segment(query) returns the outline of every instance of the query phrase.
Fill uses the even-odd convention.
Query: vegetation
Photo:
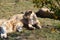
[[[59,17],[60,17],[60,0],[33,0],[33,3],[35,3],[35,6],[39,8],[44,7],[46,7],[50,9],[50,11],[54,11],[56,16]]]

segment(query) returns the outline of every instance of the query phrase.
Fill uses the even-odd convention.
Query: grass
[[[59,31],[56,29],[53,28],[59,28],[60,26],[60,20],[56,20],[48,18],[38,18],[41,23],[42,26],[45,26],[41,29],[31,30],[26,30],[26,29],[20,33],[21,32],[17,32],[10,34],[8,34],[8,39],[6,40],[60,40],[60,31]],[[19,2],[15,4],[15,1],[14,3],[15,0],[9,0],[3,1],[5,0],[0,0],[0,3],[3,3],[1,4],[0,5],[0,18],[4,18],[8,19],[10,17],[15,14],[20,14],[20,13],[30,9],[34,11],[37,11],[38,9],[33,7],[34,3],[33,5],[32,2],[29,0],[28,1],[24,0],[19,0]],[[4,40],[2,39],[0,38],[0,40]]]
[[[33,30],[26,30],[20,33],[18,32],[11,34],[8,35],[8,39],[11,40],[60,40],[60,32],[56,31],[57,32],[52,32],[51,29],[46,28],[42,28],[40,31],[39,29]]]
[[[0,18],[8,18],[13,15],[16,14],[18,14],[27,10],[31,10],[36,11],[38,9],[33,7],[34,3],[33,5],[31,1],[21,0],[19,0],[18,4],[17,2],[16,4],[15,0],[5,0],[7,1],[1,0],[0,5]],[[7,15],[7,16],[6,17],[6,15]]]

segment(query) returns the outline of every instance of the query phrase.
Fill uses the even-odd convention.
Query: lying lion
[[[40,30],[41,26],[41,25],[36,15],[33,11],[29,10],[25,12],[24,18],[28,20],[28,26],[35,29],[34,27],[39,28]]]
[[[22,31],[23,23],[20,21],[16,19],[10,19],[6,21],[1,25],[1,38],[7,38],[7,33],[10,33],[18,31],[21,32]]]
[[[11,19],[15,18],[21,21],[24,25],[28,25],[28,28],[35,29],[34,25],[38,27],[35,27],[40,29],[41,27],[41,25],[36,15],[33,11],[29,10],[27,11],[23,14],[18,14],[13,16]]]

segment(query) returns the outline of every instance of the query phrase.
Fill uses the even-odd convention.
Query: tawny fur
[[[17,25],[22,25],[23,27],[23,23],[20,21],[14,18],[13,19],[9,19],[9,20],[5,22],[5,26],[6,26],[7,33],[16,32],[17,29],[16,28],[17,23],[20,23]]]
[[[10,19],[2,23],[2,25],[1,25],[1,29],[3,33],[1,33],[1,38],[5,37],[4,38],[7,38],[7,33],[12,33],[12,32],[16,32],[18,30],[20,32],[22,31],[23,23],[21,21],[17,20],[16,18]],[[19,28],[16,27],[19,27]],[[20,28],[20,29],[19,28]],[[18,29],[19,29],[19,30]]]

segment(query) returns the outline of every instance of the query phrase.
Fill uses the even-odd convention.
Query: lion
[[[41,25],[36,15],[33,11],[29,10],[27,11],[26,11],[24,15],[24,19],[26,19],[28,23],[27,24],[29,28],[31,28],[35,29],[35,27],[39,29],[41,28]],[[26,23],[25,22],[25,24],[26,24]]]
[[[15,19],[10,19],[4,22],[1,26],[1,38],[7,38],[7,34],[9,33],[16,32],[16,31],[21,32],[22,31],[23,23],[20,21],[14,18]]]
[[[24,25],[24,27],[26,27],[28,29],[34,29],[36,28],[32,26],[37,26],[35,27],[40,29],[41,27],[41,25],[36,15],[33,11],[29,10],[27,11],[23,14],[17,14],[11,17],[10,19],[14,19],[15,18],[21,21]]]

